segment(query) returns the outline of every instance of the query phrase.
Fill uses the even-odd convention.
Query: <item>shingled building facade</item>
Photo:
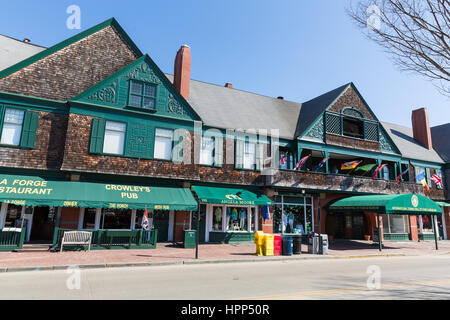
[[[158,230],[158,241],[182,241],[184,230],[194,228],[196,212],[200,214],[200,241],[209,242],[250,241],[257,230],[276,233],[325,233],[334,238],[371,239],[376,222],[374,215],[366,211],[342,213],[329,212],[329,206],[336,200],[350,196],[415,194],[427,197],[439,203],[444,208],[442,217],[438,217],[439,235],[445,239],[450,232],[449,199],[448,189],[449,167],[448,142],[442,138],[449,130],[448,125],[430,128],[425,109],[416,110],[412,117],[412,129],[379,121],[354,84],[350,83],[303,103],[268,97],[235,89],[229,84],[221,86],[190,79],[191,53],[189,46],[182,46],[175,59],[174,75],[164,74],[148,55],[142,53],[115,20],[111,19],[47,49],[33,47],[28,58],[6,66],[0,73],[0,228],[26,225],[26,241],[52,241],[55,229],[126,230],[140,229],[145,208],[149,210],[151,225]],[[429,216],[383,215],[382,221],[383,237],[388,240],[431,240],[432,225]],[[348,171],[342,164],[356,162],[358,166]],[[432,182],[433,175],[442,178],[442,185]],[[6,39],[5,45],[18,46],[14,39]],[[427,188],[417,179],[423,173]],[[11,57],[0,57],[11,62]]]

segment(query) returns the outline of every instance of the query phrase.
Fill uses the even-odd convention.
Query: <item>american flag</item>
[[[439,189],[443,189],[443,187],[442,180],[440,176],[436,174],[434,174],[431,178],[431,179],[436,185]]]

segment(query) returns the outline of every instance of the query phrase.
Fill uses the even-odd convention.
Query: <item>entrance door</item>
[[[153,214],[153,222],[154,228],[158,230],[157,233],[157,242],[166,242],[168,241],[169,219],[169,211],[167,211],[155,210]]]
[[[344,214],[342,214],[338,213],[340,214],[335,214],[334,218],[335,224],[335,238],[337,239],[341,239],[345,238],[345,218]]]
[[[364,239],[365,226],[364,221],[364,215],[356,214],[358,215],[352,215],[352,239],[357,239],[361,240]]]
[[[30,238],[31,241],[51,241],[53,237],[53,234],[55,226],[55,209],[47,207],[35,207],[34,209],[32,226]]]

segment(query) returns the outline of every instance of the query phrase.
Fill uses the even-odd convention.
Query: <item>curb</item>
[[[373,255],[351,256],[313,256],[285,257],[281,257],[261,259],[256,258],[246,259],[233,259],[211,260],[188,260],[170,261],[134,263],[118,263],[104,264],[60,265],[36,267],[0,267],[0,273],[22,272],[51,271],[64,270],[76,266],[81,269],[100,269],[113,268],[136,267],[166,266],[175,265],[200,265],[234,263],[272,262],[276,262],[283,261],[287,262],[291,261],[310,260],[320,260],[343,259],[372,258],[400,257],[411,256],[415,255],[397,254],[385,254],[383,255]]]

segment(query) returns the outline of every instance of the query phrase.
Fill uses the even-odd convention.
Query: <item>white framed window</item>
[[[108,154],[113,154],[122,155],[124,151],[125,136],[126,128],[126,124],[120,122],[106,121],[105,132],[104,144],[103,149],[103,153]]]
[[[173,130],[164,129],[156,128],[155,132],[154,159],[159,159],[168,160],[172,159],[173,136]]]
[[[214,146],[215,142],[214,137],[202,137],[201,143],[200,158],[200,164],[207,165],[213,165],[214,161]]]
[[[245,142],[244,147],[244,155],[243,168],[246,169],[250,169],[254,170],[255,169],[256,161],[256,145],[255,143]]]
[[[19,110],[15,109],[6,109],[4,117],[3,126],[0,143],[6,145],[13,145],[17,146],[20,145],[20,141],[21,135],[24,116],[24,111]]]

